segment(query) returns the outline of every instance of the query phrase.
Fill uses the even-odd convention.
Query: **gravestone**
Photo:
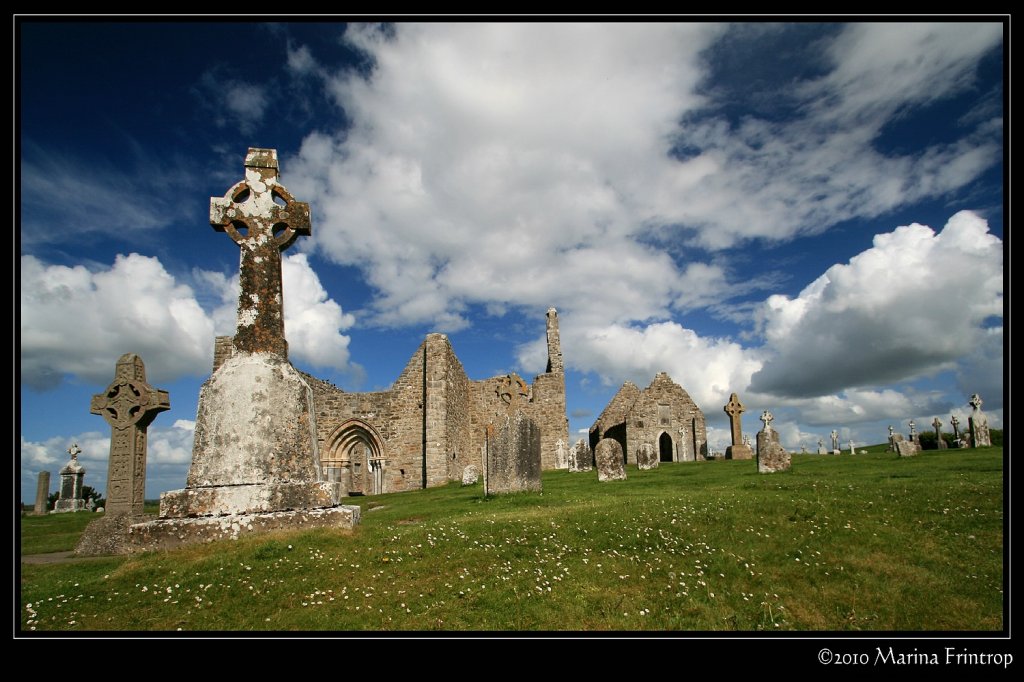
[[[170,408],[168,392],[154,387],[147,383],[144,363],[137,354],[127,353],[119,358],[115,366],[115,376],[105,391],[92,397],[90,413],[102,416],[111,428],[106,497],[105,516],[91,522],[82,535],[76,548],[76,554],[86,556],[129,553],[128,528],[132,523],[143,521],[147,455],[147,430],[157,414]]]
[[[359,507],[339,505],[345,487],[342,482],[322,480],[312,390],[303,376],[289,363],[285,336],[281,270],[282,254],[299,236],[311,234],[309,205],[295,200],[279,180],[277,155],[274,149],[250,148],[245,160],[244,179],[232,186],[224,196],[210,199],[210,222],[214,230],[227,233],[239,249],[240,292],[232,351],[200,390],[192,457],[185,488],[162,494],[159,520],[131,526],[132,543],[138,548],[166,547],[221,538],[235,538],[244,533],[288,528],[351,527],[359,522]]]
[[[55,504],[54,512],[60,513],[81,511],[86,509],[86,504],[82,496],[83,482],[85,471],[84,467],[77,461],[77,455],[82,452],[76,443],[67,449],[71,457],[70,461],[59,471],[60,479],[59,498]]]
[[[937,449],[947,449],[948,447],[945,441],[942,437],[941,429],[942,423],[936,416],[932,423],[933,428],[935,429],[935,433],[937,444]]]
[[[757,435],[757,465],[759,473],[772,473],[789,470],[791,466],[791,454],[781,445],[778,431],[772,428],[773,415],[765,409],[760,419],[764,424],[763,428]]]
[[[957,447],[962,447],[961,442],[961,435],[958,428],[960,422],[956,415],[951,415],[950,422],[953,428],[954,434],[954,438]]]
[[[480,473],[477,466],[472,464],[467,466],[463,469],[462,480],[462,486],[474,485],[478,482]]]
[[[563,440],[559,439],[556,443],[555,467],[558,469],[568,469],[568,458],[566,445]]]
[[[731,444],[726,450],[725,459],[748,460],[754,457],[748,441],[744,440],[741,423],[741,415],[745,408],[739,400],[736,393],[732,393],[729,401],[723,408],[730,420]]]
[[[523,491],[542,491],[540,430],[535,422],[517,408],[505,416],[504,421],[499,427],[488,426],[486,440],[486,462],[484,470],[484,489],[485,495],[509,493]]]
[[[904,440],[903,435],[897,434],[894,438],[896,447],[900,457],[905,457],[916,456],[919,452],[919,448],[915,442]]]
[[[139,516],[143,514],[145,488],[148,427],[158,413],[170,409],[168,392],[153,387],[147,383],[144,363],[137,354],[128,353],[121,356],[116,363],[114,379],[104,392],[92,397],[90,413],[102,416],[111,428],[106,497],[107,516],[123,513]]]
[[[889,452],[896,452],[894,437],[894,428],[891,424],[888,427],[888,440],[889,444],[888,449]]]
[[[659,467],[659,458],[654,449],[650,443],[644,443],[639,446],[637,457],[638,470],[647,470]]]
[[[47,511],[50,481],[50,471],[42,471],[38,473],[37,492],[33,511],[33,515],[46,515]]]
[[[971,398],[968,404],[972,406],[972,414],[968,417],[969,423],[970,437],[971,443],[974,448],[991,446],[991,436],[987,418],[984,414],[981,409],[983,402],[978,394],[972,394]]]
[[[598,474],[598,480],[601,482],[626,479],[622,447],[617,440],[610,438],[605,438],[600,440],[595,448],[595,457]]]
[[[832,451],[833,455],[840,455],[839,444],[839,434],[837,430],[832,430],[830,434],[832,442]]]
[[[593,455],[587,442],[580,438],[569,450],[569,472],[583,472],[592,470],[593,462]]]
[[[825,455],[828,453],[824,447],[824,443],[823,439],[819,438],[817,442],[818,447],[817,450],[817,454],[821,455]]]
[[[915,444],[919,444],[919,439],[918,435],[916,431],[916,425],[914,420],[909,420],[909,440]]]

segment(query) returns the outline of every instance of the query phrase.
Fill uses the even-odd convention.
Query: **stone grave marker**
[[[824,447],[824,443],[823,439],[819,438],[817,442],[817,454],[822,455],[826,455],[827,451]]]
[[[791,468],[791,454],[781,445],[778,432],[770,426],[775,417],[765,409],[760,418],[764,425],[762,430],[757,434],[757,465],[759,473],[773,473],[787,470]]]
[[[753,458],[753,452],[748,441],[744,439],[742,432],[741,415],[745,410],[736,393],[732,393],[728,402],[723,408],[730,420],[731,444],[726,450],[725,459],[747,460]]]
[[[605,438],[599,441],[595,449],[595,456],[598,473],[598,480],[602,482],[616,480],[626,480],[626,475],[622,448],[618,441],[610,438]]]
[[[470,464],[463,469],[462,480],[462,486],[474,485],[478,482],[480,474],[479,469],[476,465]]]
[[[830,434],[832,442],[832,451],[833,455],[840,455],[839,444],[839,434],[837,430],[832,430]]]
[[[971,444],[974,448],[991,446],[991,436],[987,418],[984,414],[981,409],[983,402],[978,394],[972,394],[971,398],[968,404],[972,406],[972,414],[968,417]]]
[[[77,457],[81,450],[76,443],[69,447],[68,452],[71,457],[69,461],[59,472],[60,478],[59,499],[56,501],[54,511],[60,513],[81,511],[86,509],[86,503],[82,496],[83,482],[85,471],[84,467],[78,462]]]
[[[942,437],[941,429],[942,423],[936,416],[932,423],[933,428],[935,429],[935,433],[937,442],[937,449],[947,449],[948,447],[945,441]]]
[[[569,450],[569,461],[568,463],[570,472],[583,472],[592,470],[593,462],[593,455],[587,442],[583,439],[579,439]]]
[[[489,427],[487,431],[486,446],[486,465],[484,471],[484,481],[485,495],[489,495],[525,491],[538,491],[542,490],[540,430],[535,422],[518,409],[514,409],[504,417],[504,422],[497,428]]]
[[[637,457],[637,465],[639,470],[647,470],[659,467],[659,458],[653,447],[650,443],[644,443],[639,446]]]
[[[37,492],[33,511],[33,515],[46,515],[47,511],[50,481],[50,471],[40,471],[38,475],[37,486]]]

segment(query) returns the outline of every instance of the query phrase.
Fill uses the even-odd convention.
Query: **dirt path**
[[[94,559],[103,559],[111,557],[75,557],[73,551],[56,552],[21,556],[21,562],[27,564],[49,564],[68,563],[84,561],[88,561]]]

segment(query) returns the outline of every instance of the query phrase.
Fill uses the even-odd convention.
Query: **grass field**
[[[353,532],[313,531],[254,537],[162,553],[52,565],[21,565],[21,625],[24,631],[171,630],[370,630],[597,631],[602,630],[825,631],[997,631],[1003,629],[1003,448],[932,452],[902,460],[877,446],[864,456],[795,456],[791,472],[759,476],[752,461],[673,464],[642,472],[630,466],[627,481],[598,483],[595,474],[544,473],[544,492],[482,498],[482,485],[448,487],[350,500],[363,506],[362,524]],[[68,548],[89,514],[22,517],[22,552]]]

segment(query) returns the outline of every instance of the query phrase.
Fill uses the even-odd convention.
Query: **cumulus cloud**
[[[875,237],[872,248],[852,258],[848,264],[836,264],[794,298],[775,294],[766,301],[762,313],[766,342],[772,353],[751,380],[750,390],[792,397],[822,396],[850,387],[873,386],[953,368],[957,360],[972,353],[984,338],[982,323],[988,318],[1002,316],[1003,257],[1002,242],[988,232],[987,222],[971,212],[959,212],[948,221],[941,234],[916,223]]]
[[[681,242],[722,250],[754,237],[779,240],[822,230],[847,218],[871,216],[964,186],[1000,159],[1000,124],[989,117],[966,127],[956,139],[910,155],[878,150],[874,142],[884,127],[909,109],[970,88],[978,60],[1001,43],[999,25],[855,25],[815,42],[823,70],[782,85],[800,115],[783,121],[751,116],[734,125],[719,109],[706,52],[729,43],[730,30],[711,24],[546,25],[400,24],[386,31],[376,27],[353,27],[345,33],[348,44],[368,54],[373,70],[326,75],[329,90],[344,113],[336,131],[308,134],[297,157],[288,160],[289,187],[314,199],[319,217],[317,246],[333,261],[362,268],[376,293],[374,321],[385,326],[427,323],[451,332],[467,326],[467,306],[548,306],[619,324],[664,318],[678,311],[720,302],[721,292],[745,278],[723,265],[704,262]],[[288,51],[296,67],[308,65],[301,46]],[[901,87],[880,87],[894,70]],[[594,281],[608,282],[600,297],[593,296]],[[901,42],[890,38],[893,30],[906,31]],[[678,147],[693,151],[684,157],[672,155]]]
[[[200,304],[193,288],[174,279],[157,258],[133,254],[117,256],[112,268],[93,272],[82,266],[47,265],[33,256],[21,257],[21,379],[36,389],[54,388],[69,374],[101,385],[109,381],[115,359],[125,352],[136,352],[146,361],[148,379],[159,384],[186,375],[201,375],[210,371],[214,333],[233,334],[238,293],[238,277],[228,278],[220,273],[197,271],[192,280],[203,289],[205,296],[221,302],[209,313]],[[339,333],[353,325],[355,319],[328,297],[304,254],[286,257],[282,267],[286,327],[292,356],[297,360],[345,371],[356,369],[349,363],[348,336]]]

